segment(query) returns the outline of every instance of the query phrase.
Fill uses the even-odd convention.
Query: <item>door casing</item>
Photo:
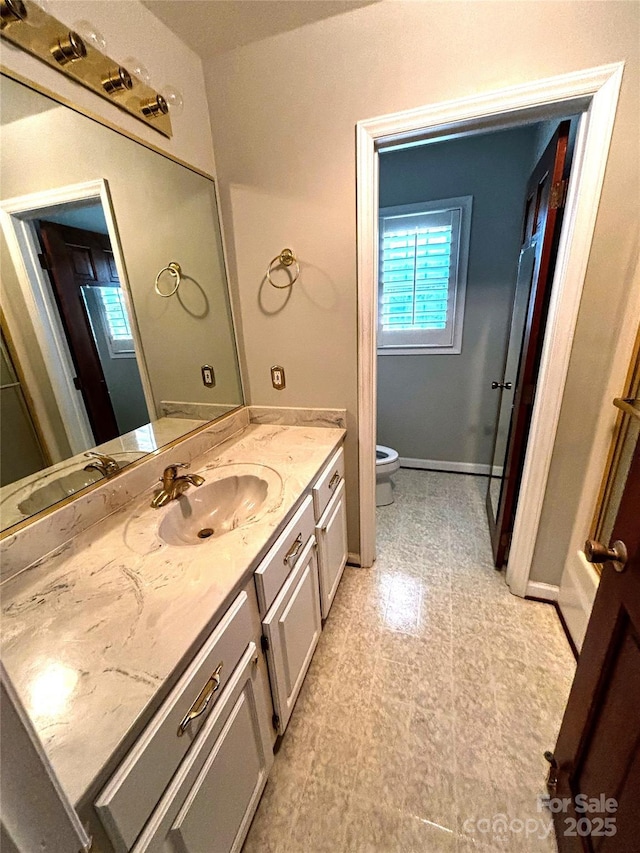
[[[97,201],[101,203],[125,302],[131,321],[134,348],[150,420],[154,420],[157,416],[152,390],[133,306],[130,289],[107,181],[101,179],[10,199],[0,202],[0,219],[26,307],[41,348],[48,376],[57,404],[62,415],[68,440],[74,454],[95,445],[86,411],[72,380],[75,373],[57,308],[53,303],[46,276],[39,263],[38,256],[40,250],[32,220],[45,217],[52,208],[79,201]],[[14,341],[48,448],[55,462],[63,458],[47,415],[46,407],[38,392],[35,374],[31,369],[28,349],[14,332]],[[19,329],[18,319],[8,312],[7,321],[12,331]]]
[[[360,565],[370,567],[375,559],[375,537],[376,351],[378,257],[378,153],[381,148],[417,140],[454,138],[463,134],[581,113],[553,284],[535,402],[507,572],[507,582],[513,594],[555,598],[557,587],[546,591],[528,581],[532,561],[567,374],[570,354],[607,160],[624,65],[619,63],[553,77],[464,99],[438,103],[359,122],[356,126],[358,343],[358,413],[360,529]]]

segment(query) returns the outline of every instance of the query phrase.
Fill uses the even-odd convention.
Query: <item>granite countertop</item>
[[[346,433],[342,429],[292,426],[253,425],[194,460],[190,471],[201,473],[207,482],[234,473],[245,473],[257,464],[273,469],[268,477],[272,493],[255,520],[218,538],[190,546],[166,545],[157,535],[158,524],[171,505],[157,511],[150,507],[151,489],[2,585],[2,658],[36,728],[64,789],[76,807],[94,795],[97,783],[103,784],[104,769],[122,758],[137,730],[148,718],[169,681],[173,683],[217,619],[266,553],[270,540]]]

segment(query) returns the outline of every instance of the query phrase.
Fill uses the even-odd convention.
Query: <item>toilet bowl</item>
[[[398,452],[388,447],[376,445],[376,506],[385,506],[394,503],[391,477],[400,467]]]

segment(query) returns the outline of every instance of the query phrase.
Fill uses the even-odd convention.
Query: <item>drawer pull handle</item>
[[[333,475],[328,485],[328,489],[333,489],[336,484],[340,481],[341,477],[339,471],[336,471]]]
[[[178,738],[182,736],[193,719],[195,719],[205,712],[213,696],[219,688],[221,679],[220,674],[223,667],[222,661],[216,668],[187,713],[180,723],[177,734]]]
[[[300,533],[289,550],[286,554],[284,558],[284,565],[292,565],[299,553],[302,547],[302,534]]]

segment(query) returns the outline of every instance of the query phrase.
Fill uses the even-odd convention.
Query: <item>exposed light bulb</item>
[[[149,87],[151,78],[148,70],[140,61],[140,60],[134,57],[127,57],[121,64],[133,75]]]
[[[73,24],[74,29],[84,38],[85,42],[95,49],[103,53],[107,51],[107,41],[103,34],[96,28],[94,24],[87,20],[80,20]]]
[[[170,114],[177,116],[183,113],[184,105],[184,99],[181,91],[170,85],[168,85],[160,91],[169,107]]]

